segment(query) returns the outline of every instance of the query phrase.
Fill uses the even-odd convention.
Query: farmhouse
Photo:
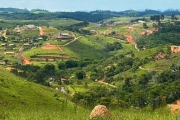
[[[58,41],[59,40],[69,40],[73,38],[68,34],[70,33],[58,33],[60,34],[56,37]]]

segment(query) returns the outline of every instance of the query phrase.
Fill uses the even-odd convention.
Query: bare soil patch
[[[176,53],[180,52],[180,46],[171,46],[171,53]]]
[[[29,59],[22,55],[21,57],[23,58],[22,61],[23,59],[23,64],[26,65],[31,64],[31,61],[30,63]]]
[[[39,33],[40,35],[44,35],[45,34],[43,28],[41,27],[39,27]]]
[[[46,50],[50,50],[51,49],[56,50],[54,49],[59,49],[58,46],[54,45],[45,45],[47,46],[42,46],[41,49]]]
[[[132,36],[126,34],[123,36],[125,36],[127,40],[130,44],[135,44],[133,45],[137,44],[133,41]]]
[[[166,55],[167,54],[165,54],[161,52],[160,52],[154,57],[157,59],[164,59]]]
[[[177,101],[169,105],[170,109],[172,113],[180,113],[180,101]]]

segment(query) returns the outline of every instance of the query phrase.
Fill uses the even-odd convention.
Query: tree
[[[46,64],[44,67],[44,73],[48,75],[52,75],[53,74],[55,70],[55,66],[52,64]]]
[[[143,23],[143,27],[146,29],[149,28],[146,23]]]
[[[71,68],[78,67],[78,63],[75,61],[69,60],[65,62],[65,67],[67,68]]]
[[[85,78],[86,74],[83,70],[78,70],[78,72],[77,70],[75,74],[78,80],[81,80]]]
[[[173,20],[174,22],[175,16],[176,15],[171,15],[172,22]]]
[[[161,20],[164,20],[164,16],[163,13],[160,17]]]
[[[4,60],[5,64],[7,64],[9,60],[5,59]]]
[[[64,63],[63,62],[59,62],[61,63],[58,63],[58,66],[59,70],[65,69],[66,68]]]

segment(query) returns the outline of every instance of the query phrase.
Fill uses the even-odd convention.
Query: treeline
[[[151,48],[156,47],[160,45],[167,44],[180,45],[180,40],[179,42],[180,37],[180,33],[179,35],[180,30],[180,26],[177,26],[180,24],[179,22],[175,22],[173,23],[169,23],[161,24],[161,26],[158,31],[159,32],[155,32],[151,35],[147,36],[143,36],[137,40],[138,47],[141,48]]]
[[[97,22],[102,20],[105,19],[112,17],[114,16],[110,14],[96,14],[84,12],[56,12],[54,13],[41,13],[37,14],[31,13],[10,13],[12,14],[2,13],[1,12],[0,17],[4,19],[10,20],[14,19],[12,20],[48,20],[64,18],[68,18],[82,21]]]
[[[83,28],[88,26],[90,24],[86,21],[82,21],[84,22],[77,23],[69,26],[60,26],[56,28],[61,29],[62,29],[74,32],[78,32],[76,33],[87,35],[91,35],[91,32],[88,30],[83,29]]]
[[[31,12],[29,10],[25,9],[11,8],[0,8],[0,12],[1,11],[0,13],[27,13]]]
[[[61,82],[58,80],[61,78],[68,78],[73,74],[77,75],[77,79],[84,79],[81,76],[81,74],[85,74],[86,73],[82,70],[78,71],[80,70],[77,68],[82,68],[88,66],[86,65],[92,64],[92,61],[88,59],[81,61],[76,61],[70,60],[62,62],[60,62],[57,64],[58,68],[57,70],[54,64],[46,64],[46,65],[42,67],[31,65],[25,65],[17,64],[13,67],[15,68],[11,70],[11,72],[18,76],[20,76],[26,78],[27,80],[35,82],[39,84],[45,85],[49,85],[48,83],[49,78],[53,77],[57,82]]]
[[[83,12],[79,11],[75,12],[49,12],[45,10],[40,10],[40,9],[29,11],[25,9],[6,8],[0,8],[1,14],[0,12],[0,17],[4,19],[15,20],[46,20],[63,18],[67,18],[84,21],[93,22],[97,22],[113,17],[129,16],[132,17],[140,17],[154,14],[157,15],[161,14],[170,16],[173,15],[179,15],[180,13],[180,11],[178,10],[167,10],[163,12],[158,11],[154,10],[150,10],[148,9],[144,11],[140,11],[130,10],[122,11],[118,12],[114,11],[103,11],[99,10],[90,12]],[[34,14],[34,12],[36,12],[39,14]]]

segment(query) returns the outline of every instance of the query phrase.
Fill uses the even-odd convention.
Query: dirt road
[[[135,50],[136,48],[139,52],[140,51],[137,46],[137,45],[132,38],[132,36],[127,34],[124,35],[129,43],[134,45],[135,46]]]
[[[40,35],[44,35],[44,31],[42,27],[39,27],[39,33]]]
[[[23,64],[26,65],[31,64],[31,63],[28,58],[27,58],[23,55],[20,56],[24,59],[21,60],[23,60]]]
[[[82,36],[78,37],[76,37],[74,33],[71,34],[73,35],[74,39],[63,45],[60,46],[66,46],[72,43],[73,42],[74,42]]]
[[[18,56],[22,61],[23,65],[33,64],[29,61],[29,59],[27,58],[23,55],[22,56],[23,52],[23,48],[22,46],[19,50]]]
[[[3,34],[4,38],[7,39],[9,37],[6,36],[7,32],[7,30],[5,30]]]

